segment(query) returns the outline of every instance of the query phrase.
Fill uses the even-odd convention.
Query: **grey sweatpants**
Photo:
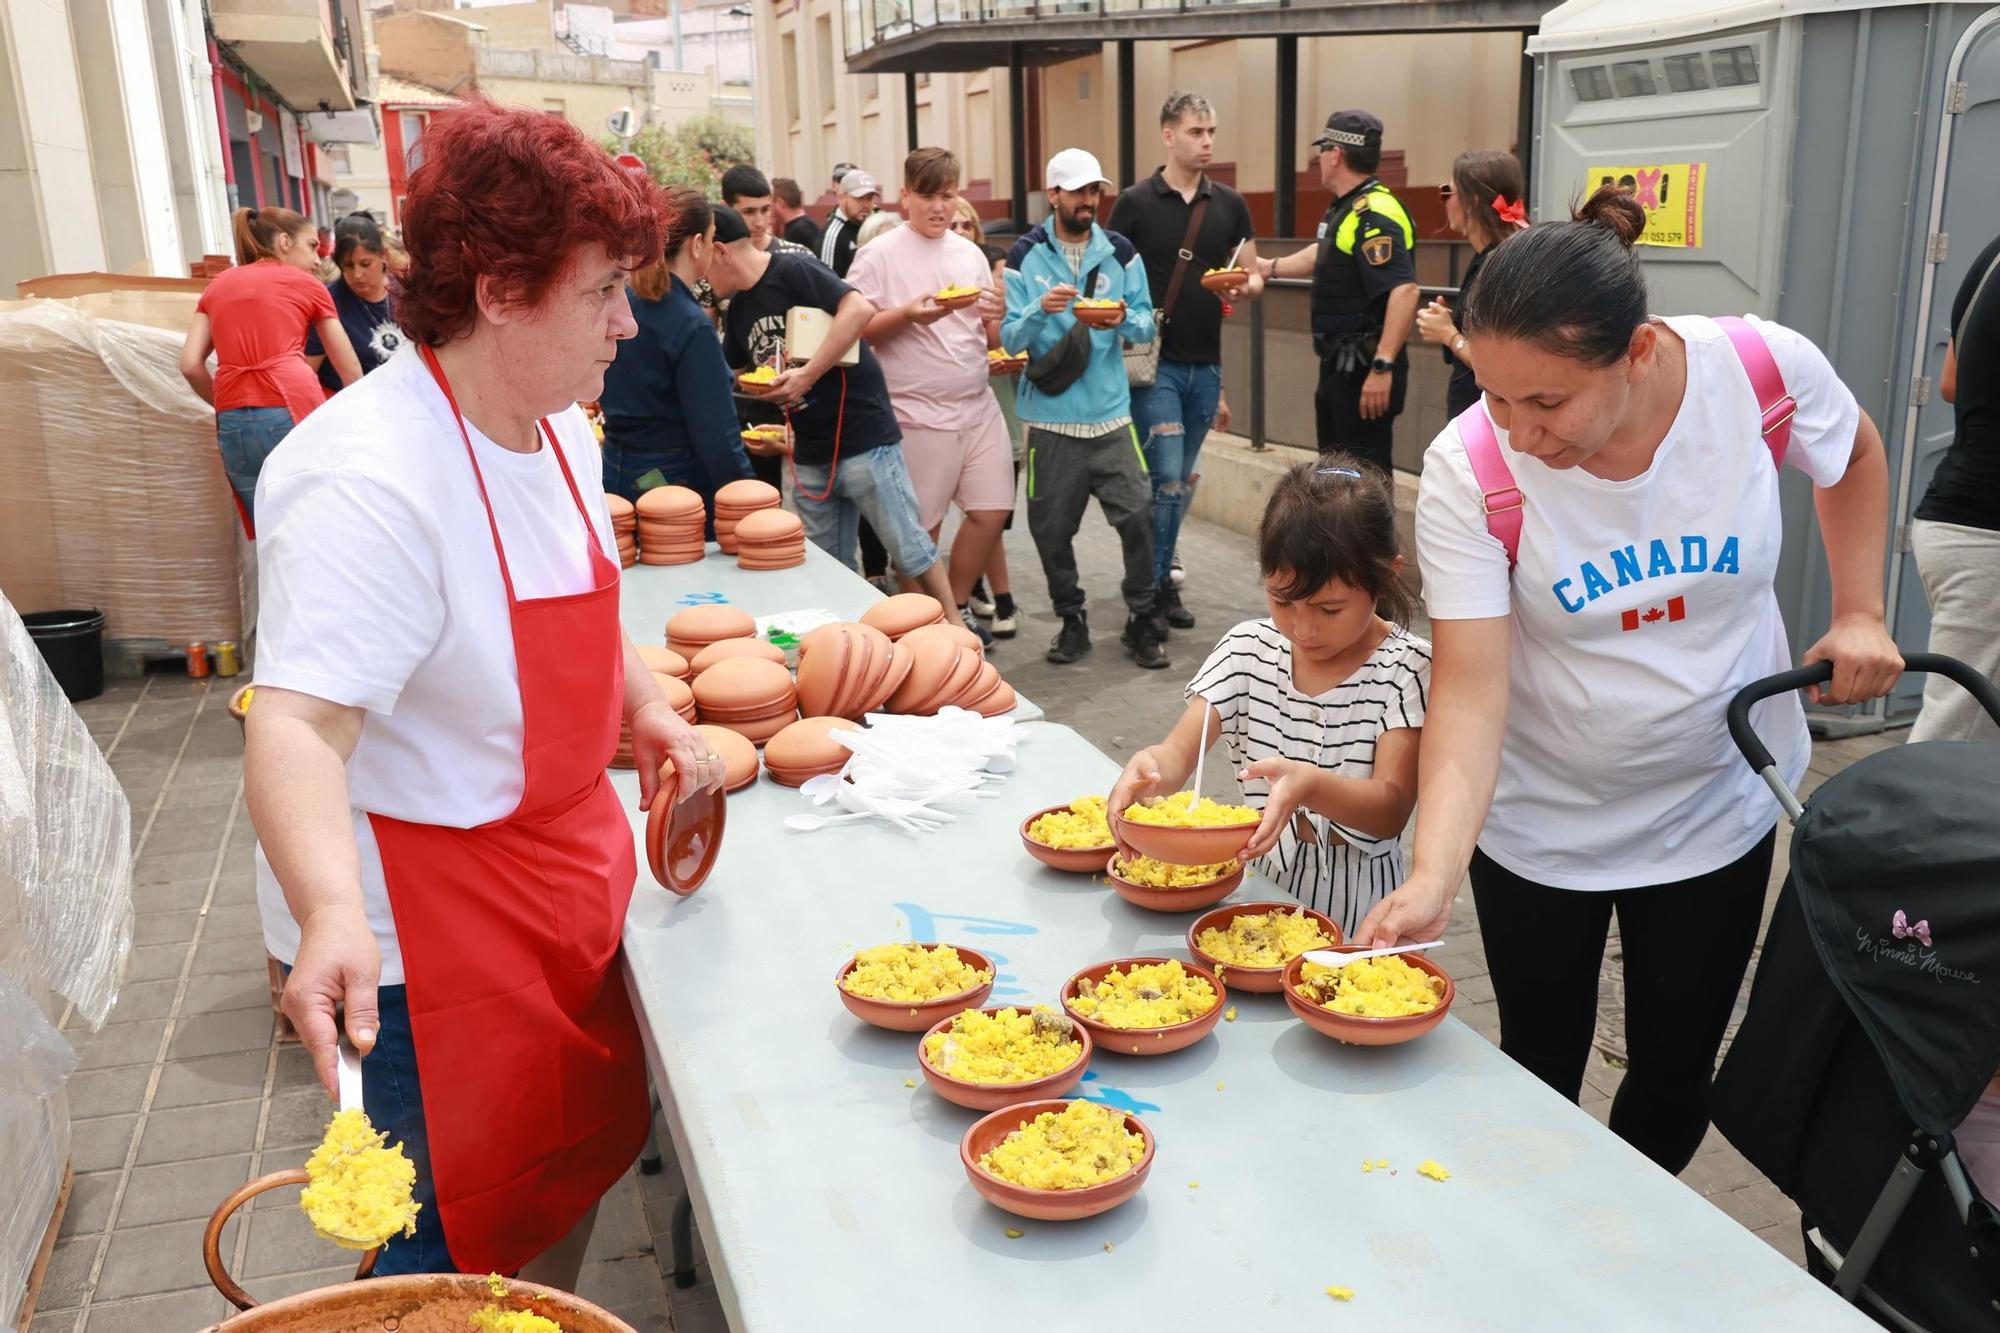
[[[1961,660],[1989,678],[2000,682],[2000,621],[1996,621],[1995,607],[2000,607],[2000,531],[1917,519],[1910,530],[1912,547],[1931,608],[1929,651]],[[2000,730],[1971,694],[1942,676],[1926,677],[1923,706],[1909,740],[2000,740]]]
[[[1152,614],[1156,588],[1152,566],[1152,497],[1136,435],[1128,424],[1096,438],[1076,438],[1060,435],[1030,424],[1025,439],[1029,528],[1044,568],[1053,610],[1061,617],[1082,612],[1085,602],[1072,544],[1092,495],[1121,539],[1124,573],[1121,589],[1130,614],[1136,618]]]

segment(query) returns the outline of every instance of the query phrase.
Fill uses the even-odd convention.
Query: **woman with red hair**
[[[395,314],[410,344],[315,412],[265,467],[259,498],[262,615],[244,774],[259,846],[259,898],[268,948],[290,968],[283,1002],[329,1091],[335,1087],[337,1021],[362,1054],[364,1109],[417,1163],[417,1234],[390,1241],[375,1271],[500,1271],[572,1288],[599,1200],[642,1149],[650,1102],[637,1026],[617,972],[623,918],[636,880],[632,829],[604,774],[626,721],[646,807],[719,784],[723,767],[669,705],[619,625],[617,560],[594,437],[577,401],[598,398],[606,368],[636,327],[624,292],[629,274],[660,256],[664,218],[657,187],[617,166],[574,127],[545,113],[475,103],[432,122],[404,209],[408,264]]]

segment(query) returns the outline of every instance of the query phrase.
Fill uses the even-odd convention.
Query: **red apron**
[[[594,577],[590,592],[524,601],[517,597],[482,474],[450,387],[429,348],[423,357],[453,409],[488,519],[507,597],[522,708],[524,791],[512,815],[471,830],[413,823],[371,814],[401,950],[440,1219],[458,1271],[512,1273],[565,1235],[635,1160],[649,1132],[650,1105],[639,1032],[618,968],[622,926],[637,874],[631,828],[604,771],[617,745],[623,689],[618,567],[601,549],[562,451],[546,421],[540,426],[575,499]]]

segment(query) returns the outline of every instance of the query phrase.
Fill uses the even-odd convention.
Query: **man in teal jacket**
[[[1154,337],[1155,325],[1146,271],[1135,247],[1124,237],[1097,225],[1100,203],[1111,184],[1092,153],[1068,148],[1050,159],[1045,179],[1052,217],[1018,238],[1007,257],[1007,312],[1000,331],[1004,348],[1027,352],[1031,362],[1017,389],[1018,416],[1025,427],[1029,526],[1047,577],[1052,605],[1063,624],[1045,656],[1054,664],[1074,663],[1092,647],[1072,542],[1093,494],[1122,541],[1127,619],[1121,642],[1142,668],[1169,666],[1153,611],[1156,588],[1152,566],[1151,493],[1135,431],[1121,339],[1144,343]],[[1123,320],[1116,328],[1078,330],[1073,303],[1081,298],[1124,302]]]

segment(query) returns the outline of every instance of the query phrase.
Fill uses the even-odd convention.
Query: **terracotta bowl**
[[[934,293],[933,300],[938,306],[947,311],[956,311],[976,304],[980,296],[978,290],[947,296]]]
[[[761,398],[769,395],[772,390],[772,381],[755,381],[748,379],[746,374],[740,372],[735,378],[735,383],[739,391],[751,396]]]
[[[1095,307],[1073,306],[1073,313],[1078,321],[1092,328],[1101,329],[1115,328],[1124,321],[1126,314],[1126,304],[1121,301],[1114,307]]]
[[[647,844],[649,866],[658,884],[681,897],[693,894],[707,878],[719,853],[726,821],[726,799],[723,792],[714,788],[698,791],[686,801],[677,803],[657,796],[648,817]],[[674,780],[670,766],[662,771],[662,785]]]
[[[873,605],[862,615],[860,623],[869,625],[896,639],[918,627],[943,621],[945,614],[942,604],[933,597],[919,592],[892,595]]]
[[[1206,913],[1190,925],[1187,936],[1188,947],[1199,962],[1213,971],[1236,991],[1274,995],[1284,989],[1282,965],[1263,968],[1227,964],[1202,950],[1196,942],[1201,934],[1212,928],[1226,928],[1235,917],[1280,911],[1289,913],[1298,909],[1300,905],[1289,900],[1280,902],[1226,904]],[[1306,913],[1336,948],[1343,938],[1339,927],[1330,917],[1308,908]]]
[[[689,677],[698,676],[722,660],[734,657],[759,657],[782,666],[787,662],[784,650],[765,640],[752,637],[741,637],[715,641],[704,648],[687,664]]]
[[[1227,987],[1207,966],[1182,961],[1183,968],[1206,978],[1216,990],[1217,1002],[1209,1012],[1185,1023],[1154,1028],[1117,1028],[1080,1015],[1071,1003],[1080,984],[1094,984],[1115,967],[1129,971],[1133,966],[1174,961],[1166,958],[1149,956],[1108,960],[1079,971],[1064,983],[1061,994],[1064,1010],[1082,1026],[1088,1029],[1101,1047],[1114,1053],[1147,1056],[1175,1052],[1199,1041],[1216,1026],[1228,1004]]]
[[[1096,1046],[1090,1034],[1079,1023],[1075,1033],[1082,1052],[1071,1065],[1052,1075],[1010,1084],[984,1084],[956,1078],[942,1072],[931,1063],[925,1044],[931,1033],[949,1027],[966,1005],[930,1024],[916,1049],[924,1076],[934,1090],[947,1101],[975,1111],[992,1111],[1027,1100],[1063,1096],[1079,1085],[1087,1070]],[[983,1011],[991,1016],[1002,1008],[1022,1009],[1020,1005],[986,1007]]]
[[[1240,862],[1235,869],[1219,877],[1202,883],[1176,888],[1159,888],[1141,884],[1119,874],[1119,858],[1113,857],[1104,870],[1118,896],[1135,906],[1159,912],[1176,913],[1200,910],[1214,905],[1240,885],[1246,872]]]
[[[1014,1104],[995,1111],[969,1127],[961,1142],[960,1158],[973,1186],[987,1201],[1010,1213],[1038,1220],[1069,1221],[1100,1214],[1128,1201],[1143,1185],[1155,1158],[1156,1140],[1149,1128],[1135,1116],[1125,1116],[1127,1130],[1142,1135],[1147,1143],[1141,1160],[1129,1171],[1101,1185],[1075,1190],[1033,1190],[999,1179],[979,1166],[979,1160],[1009,1135],[1045,1111],[1061,1112],[1068,1100],[1047,1100]]]
[[[1372,1046],[1395,1045],[1421,1037],[1436,1028],[1444,1020],[1456,992],[1449,975],[1429,959],[1416,955],[1401,955],[1406,962],[1444,981],[1444,991],[1438,1007],[1425,1013],[1394,1018],[1374,1018],[1335,1014],[1303,999],[1294,991],[1303,969],[1304,956],[1292,958],[1283,970],[1283,993],[1290,1010],[1315,1031],[1349,1044]],[[1339,946],[1335,952],[1357,952],[1360,945]]]
[[[778,488],[760,480],[745,478],[730,482],[718,489],[715,498],[718,519],[727,514],[741,515],[753,509],[776,506],[781,503],[781,494]]]
[[[246,701],[254,687],[254,682],[246,682],[235,689],[230,696],[227,705],[227,712],[241,724],[245,722],[249,705]]]
[[[1024,354],[1017,357],[988,357],[988,374],[996,377],[1020,375],[1028,363],[1028,357]]]
[[[1044,815],[1069,810],[1068,802],[1036,811],[1021,822],[1020,835],[1024,847],[1033,858],[1057,870],[1079,873],[1095,873],[1105,870],[1110,857],[1117,851],[1115,845],[1076,849],[1057,849],[1037,841],[1028,832],[1030,825]]]
[[[759,771],[759,757],[755,746],[738,733],[719,725],[701,724],[694,728],[708,744],[712,752],[723,760],[726,771],[724,793],[737,791],[754,781]]]
[[[949,1021],[965,1009],[979,1007],[989,995],[995,983],[991,980],[955,995],[914,1005],[859,997],[849,993],[842,984],[858,961],[851,957],[837,972],[834,981],[842,1003],[854,1016],[873,1026],[897,1032],[924,1032],[941,1021]],[[956,943],[952,946],[963,961],[976,968],[991,971],[996,970],[990,958],[981,952]]]
[[[1182,827],[1142,824],[1126,819],[1120,812],[1110,811],[1107,818],[1118,847],[1174,864],[1203,865],[1238,859],[1254,834],[1259,822],[1255,820],[1235,825],[1200,827]]]
[[[202,1333],[348,1333],[360,1329],[450,1330],[469,1329],[472,1314],[495,1302],[485,1275],[421,1274],[373,1278],[330,1285],[259,1305],[202,1329]],[[631,1325],[598,1306],[572,1294],[516,1280],[507,1280],[503,1308],[531,1310],[576,1333],[635,1333]]]
[[[1249,275],[1247,271],[1239,268],[1203,274],[1200,280],[1203,287],[1211,293],[1219,293],[1232,288],[1244,286],[1247,282]]]
[[[637,650],[644,664],[654,673],[673,676],[685,680],[690,674],[690,662],[679,653],[663,646],[639,645]]]

